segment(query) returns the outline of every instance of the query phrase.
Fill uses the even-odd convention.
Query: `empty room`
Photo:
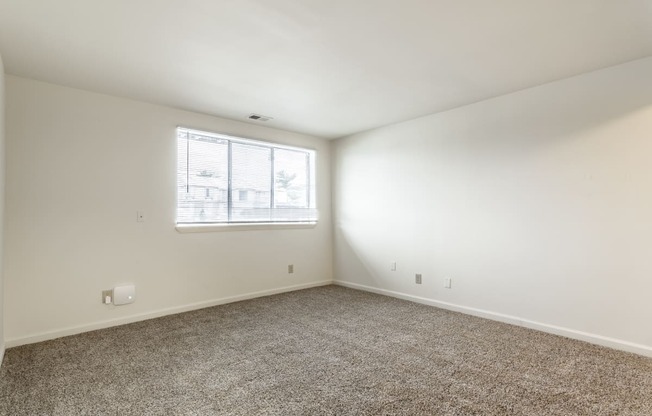
[[[371,1],[367,0],[198,0],[92,1],[0,0],[0,415],[564,415],[652,415],[652,2],[648,0]]]

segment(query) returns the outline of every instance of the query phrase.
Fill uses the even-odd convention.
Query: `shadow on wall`
[[[346,235],[346,231],[339,224],[335,224],[333,236],[335,243],[334,259],[337,266],[334,271],[334,280],[355,283],[377,287],[385,287],[387,283],[374,268],[370,262],[366,260],[364,254],[359,251],[356,247],[360,248],[364,246],[360,244],[351,243]]]

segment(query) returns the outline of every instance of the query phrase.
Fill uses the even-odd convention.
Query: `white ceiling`
[[[652,55],[652,0],[277,0],[0,0],[0,50],[9,74],[245,121],[252,112],[274,117],[267,126],[333,138],[451,108],[615,64]]]

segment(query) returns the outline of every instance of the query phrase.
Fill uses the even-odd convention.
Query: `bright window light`
[[[313,223],[317,221],[315,194],[315,151],[307,149],[285,146],[215,133],[202,132],[185,128],[177,128],[177,224]]]

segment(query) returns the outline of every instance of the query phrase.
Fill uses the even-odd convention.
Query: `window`
[[[197,131],[178,127],[177,134],[177,224],[246,223],[295,223],[316,222],[317,218],[315,199],[315,152],[311,150],[284,146],[218,134]]]

